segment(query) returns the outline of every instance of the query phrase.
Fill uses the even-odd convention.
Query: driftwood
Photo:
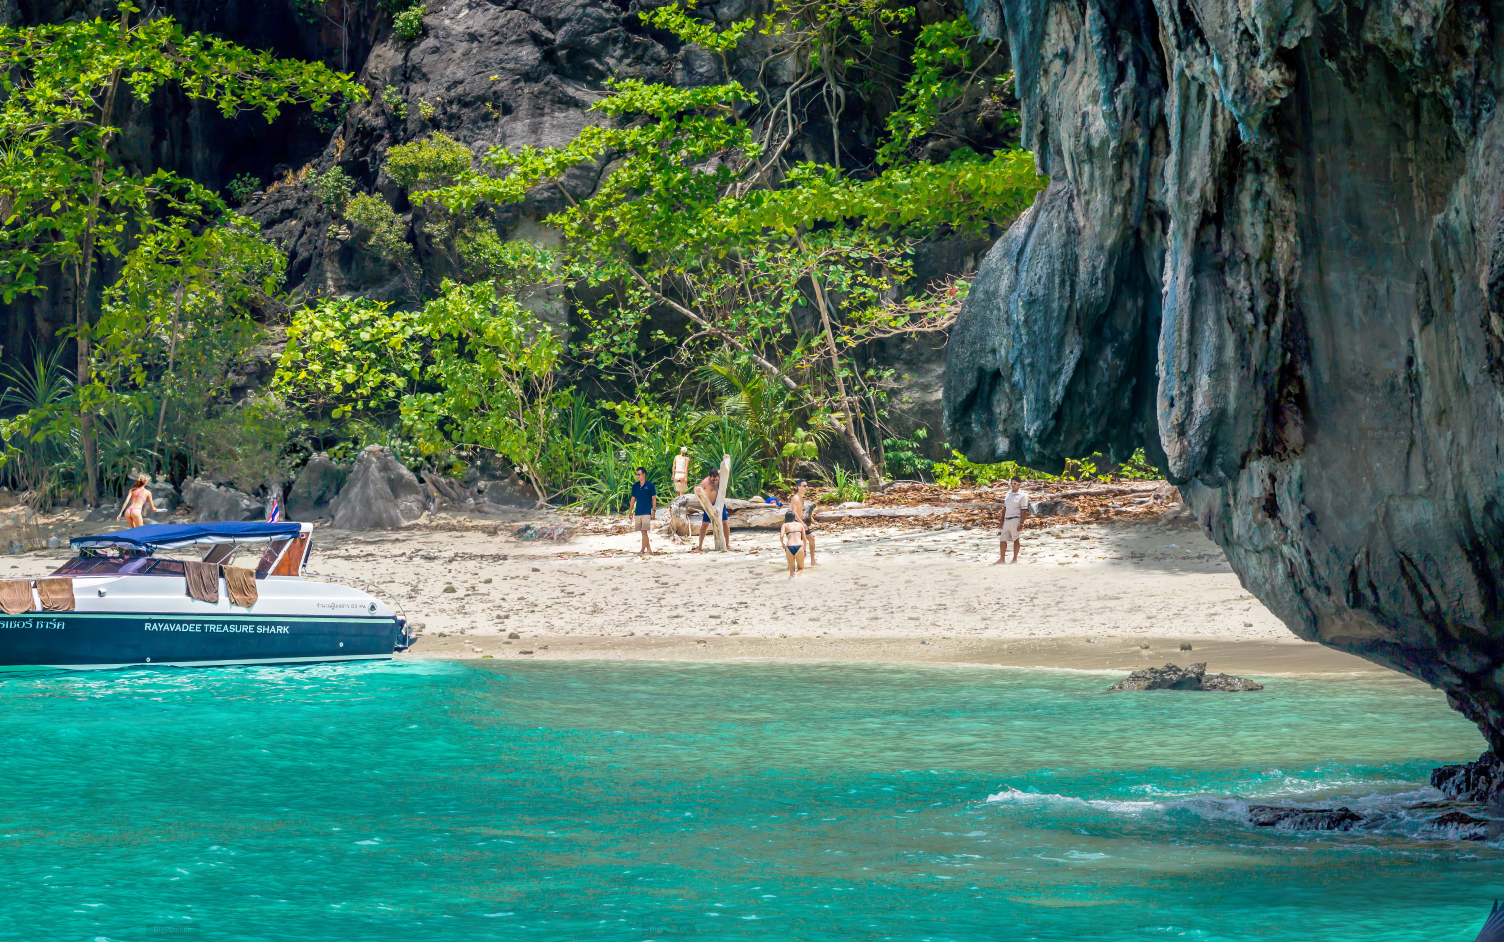
[[[787,507],[760,502],[726,498],[725,503],[731,529],[777,529],[782,526]],[[670,505],[670,519],[669,526],[672,532],[681,536],[688,536],[698,532],[702,512],[702,503],[694,494],[690,493],[674,499]],[[806,523],[813,510],[813,504],[807,501],[805,511]],[[822,512],[822,518],[829,512]]]
[[[1143,495],[1152,495],[1163,486],[1163,482],[1146,482],[1142,485],[1098,485],[1059,492],[1037,495],[1044,499],[1055,500],[1063,500],[1080,497],[1101,497]]]

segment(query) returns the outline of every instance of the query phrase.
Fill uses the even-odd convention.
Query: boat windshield
[[[119,556],[89,555],[74,558],[55,571],[53,576],[108,575],[172,575],[181,576],[185,574],[184,563],[178,560],[145,556]]]

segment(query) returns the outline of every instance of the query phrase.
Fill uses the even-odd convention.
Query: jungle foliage
[[[232,364],[255,343],[250,309],[269,292],[280,289],[282,259],[211,190],[166,170],[145,175],[122,163],[113,147],[128,97],[144,103],[168,86],[187,98],[211,102],[225,116],[254,112],[269,121],[291,105],[326,108],[335,95],[359,101],[365,90],[319,64],[281,59],[204,34],[186,33],[168,16],[149,16],[123,2],[114,17],[22,28],[0,27],[0,299],[48,290],[41,273],[61,268],[74,316],[70,334],[76,355],[64,397],[23,396],[29,406],[0,427],[12,451],[66,453],[68,462],[51,480],[70,475],[88,499],[97,499],[102,472],[115,473],[110,464],[197,464],[216,424],[235,423],[241,411],[225,395]],[[43,356],[33,362],[32,379],[42,363],[51,377],[68,373],[58,357]],[[95,278],[106,258],[121,278],[101,289]],[[213,360],[213,379],[194,384],[185,373]],[[160,448],[170,416],[174,455]],[[17,484],[41,480],[15,471]]]
[[[337,297],[285,298],[283,255],[210,191],[171,173],[135,174],[112,156],[121,94],[144,100],[166,85],[232,113],[272,116],[293,104],[328,109],[370,97],[351,77],[182,31],[171,19],[123,6],[119,18],[0,33],[0,279],[6,297],[40,289],[39,272],[63,264],[77,292],[76,369],[43,352],[5,377],[6,476],[40,496],[96,488],[138,468],[179,476],[201,470],[249,489],[281,478],[311,450],[348,455],[367,443],[387,444],[406,463],[449,472],[485,452],[504,458],[543,499],[619,511],[637,464],[665,486],[678,449],[689,448],[696,474],[732,455],[731,494],[746,497],[816,471],[846,500],[895,475],[959,482],[992,469],[925,459],[924,430],[902,439],[887,427],[887,397],[895,378],[869,367],[871,344],[888,337],[945,331],[966,293],[965,281],[919,284],[913,258],[919,241],[952,232],[994,232],[1024,209],[1042,186],[1029,154],[1012,148],[977,151],[958,138],[930,147],[951,115],[969,107],[1008,109],[1009,79],[964,18],[917,27],[913,9],[874,0],[779,1],[771,17],[716,24],[678,2],[639,14],[645,23],[727,58],[745,42],[775,42],[798,68],[782,96],[733,81],[694,89],[619,78],[594,108],[599,121],[559,148],[493,149],[481,156],[441,131],[389,148],[383,169],[407,200],[369,191],[337,164],[297,173],[328,212],[330,245],[384,259],[409,287],[403,304]],[[849,97],[895,68],[907,77],[887,113],[888,135],[873,161],[856,161],[835,134]],[[552,188],[564,207],[544,221],[563,235],[556,246],[510,238],[497,209]],[[823,109],[833,133],[828,164],[793,158],[810,100]],[[422,37],[424,6],[384,0],[379,9],[407,42]],[[267,384],[258,359],[270,324],[287,342]],[[443,273],[424,272],[414,237],[455,260]],[[236,203],[252,198],[261,181],[249,176],[226,188]],[[402,119],[409,103],[388,85],[379,105]],[[103,287],[90,285],[106,256],[119,276]],[[599,178],[585,193],[568,182],[581,171]]]

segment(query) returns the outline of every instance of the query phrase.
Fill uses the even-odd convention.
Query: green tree
[[[105,408],[113,401],[140,393],[157,402],[151,453],[161,457],[164,426],[172,403],[190,407],[179,414],[202,415],[209,399],[225,380],[225,365],[236,360],[262,333],[252,316],[281,288],[286,259],[277,248],[262,238],[252,221],[230,213],[215,225],[194,229],[179,222],[164,224],[148,232],[126,257],[120,277],[105,291],[90,382],[81,392],[84,405]]]
[[[391,304],[360,298],[330,298],[295,313],[287,332],[287,344],[274,377],[273,391],[300,406],[316,411],[331,410],[333,418],[342,419],[357,413],[377,413],[397,410],[404,395],[416,391],[424,356],[419,312],[392,309]]]
[[[401,408],[404,429],[430,454],[456,444],[490,449],[509,458],[540,495],[547,496],[560,489],[548,478],[545,466],[564,396],[553,388],[563,344],[551,329],[490,282],[467,285],[445,282],[438,297],[424,306],[417,328],[429,345],[430,360],[423,377],[432,390],[405,396]]]
[[[347,76],[337,75],[321,65],[277,58],[199,33],[187,34],[169,17],[140,18],[138,8],[122,2],[115,18],[20,28],[0,27],[0,194],[0,296],[7,300],[40,289],[39,272],[60,264],[68,277],[80,389],[90,387],[91,314],[96,300],[94,278],[100,255],[124,256],[144,234],[164,225],[203,225],[225,211],[218,195],[164,170],[144,176],[123,165],[111,148],[117,136],[118,102],[126,94],[146,103],[157,90],[172,85],[189,98],[213,101],[225,117],[255,111],[271,121],[287,106],[306,103],[322,110],[336,93],[360,101],[366,91]],[[98,469],[93,430],[93,406],[80,397],[77,418],[86,474],[85,499],[98,500]]]
[[[586,199],[574,200],[548,220],[566,236],[559,260],[562,279],[623,285],[617,307],[586,317],[593,330],[579,350],[602,366],[640,354],[640,329],[652,309],[668,307],[693,324],[695,336],[712,340],[744,356],[801,399],[800,407],[829,417],[871,481],[882,480],[861,433],[860,375],[850,356],[857,345],[892,333],[933,330],[947,323],[956,302],[948,287],[902,299],[902,286],[913,278],[906,229],[975,226],[1016,215],[1041,186],[1026,155],[1011,153],[984,159],[968,152],[943,165],[895,168],[872,180],[858,182],[830,167],[796,166],[783,173],[784,186],[769,188],[770,153],[739,108],[754,96],[738,84],[684,90],[624,79],[594,108],[610,123],[585,128],[569,145],[545,149],[494,150],[487,159],[494,173],[467,172],[458,183],[429,193],[455,211],[470,212],[479,202],[516,203],[535,185],[554,185],[569,198],[561,179],[570,168],[614,158],[613,172]]]

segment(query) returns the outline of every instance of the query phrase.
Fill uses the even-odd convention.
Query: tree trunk
[[[809,277],[814,290],[828,346],[832,369],[839,397],[845,411],[839,426],[843,440],[856,457],[865,475],[873,487],[881,486],[884,482],[880,471],[873,462],[868,451],[858,437],[853,426],[854,404],[846,392],[842,377],[838,352],[833,336],[826,298],[819,280],[812,270]]]
[[[823,298],[818,283],[812,278],[815,284],[826,335],[830,348],[839,396],[846,410],[841,421],[837,425],[844,441],[856,457],[865,475],[875,487],[883,483],[882,475],[872,461],[868,452],[856,435],[851,425],[852,407],[839,374],[839,362]],[[792,391],[799,390],[798,384],[779,370],[777,366],[758,354],[734,337],[715,327],[691,309],[654,289],[644,276],[633,267],[628,267],[631,274],[654,296],[736,350],[747,353],[755,363]]]
[[[89,210],[76,271],[75,321],[77,350],[76,382],[81,392],[91,379],[89,348],[89,320],[90,294],[94,264],[95,236],[107,151],[113,135],[106,132],[101,138],[100,151],[94,162]],[[81,409],[79,419],[80,440],[86,468],[85,502],[93,506],[99,502],[99,465],[92,416],[86,409]],[[118,68],[111,76],[104,104],[101,109],[100,124],[108,125],[120,83],[120,74]],[[121,9],[120,27],[123,33],[129,29],[129,10]]]
[[[185,278],[180,284],[177,294],[175,307],[170,321],[169,338],[169,356],[157,423],[153,449],[160,463],[162,459],[160,445],[162,437],[168,400],[172,386],[175,361],[175,352],[179,325],[185,301],[187,283]],[[160,467],[164,474],[166,470],[164,462]]]
[[[89,279],[85,272],[92,268],[92,259],[81,260],[75,266],[75,281],[76,285],[74,301],[76,337],[76,374],[78,386],[81,392],[90,374],[90,350],[88,328],[88,305],[85,299]],[[79,418],[79,432],[85,467],[85,484],[82,499],[90,506],[97,505],[99,500],[98,459],[91,414],[81,407]],[[86,238],[86,244],[92,253],[91,240]]]

